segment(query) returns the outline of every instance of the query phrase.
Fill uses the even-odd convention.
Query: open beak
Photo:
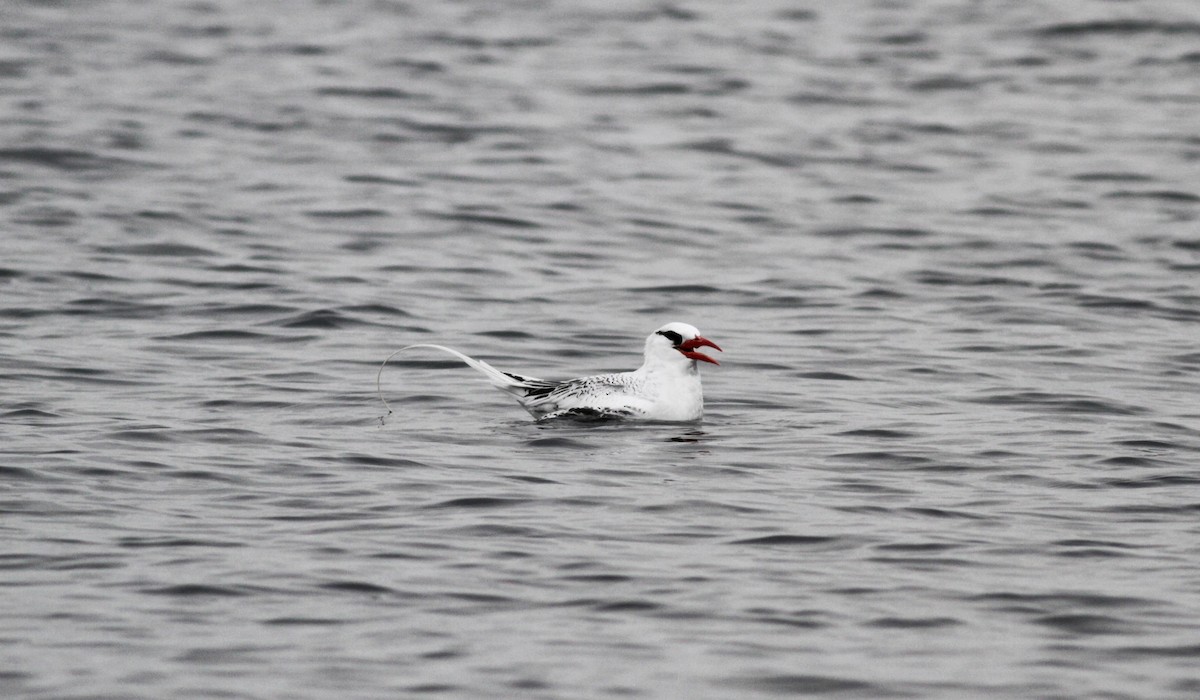
[[[722,350],[717,344],[707,339],[697,335],[696,337],[682,342],[678,347],[679,351],[685,356],[691,359],[707,362],[717,365],[720,365],[716,360],[702,353],[694,351],[699,347],[710,347],[720,351]]]

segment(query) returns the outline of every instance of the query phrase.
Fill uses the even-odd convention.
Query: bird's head
[[[686,323],[672,322],[661,327],[647,339],[646,346],[647,360],[652,356],[671,362],[695,360],[718,364],[716,360],[698,351],[702,347],[710,347],[720,351],[721,349],[717,344],[701,336],[697,328]]]

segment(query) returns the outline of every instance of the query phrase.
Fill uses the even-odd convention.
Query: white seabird
[[[663,326],[646,338],[643,365],[634,371],[584,377],[562,381],[550,381],[504,372],[451,348],[434,344],[415,344],[401,348],[384,360],[376,377],[381,400],[391,413],[390,407],[383,398],[380,383],[383,366],[397,354],[414,348],[432,348],[451,354],[483,374],[493,386],[511,395],[537,420],[571,417],[590,419],[616,418],[655,421],[697,421],[703,416],[702,386],[697,361],[719,364],[716,360],[698,351],[702,346],[722,350],[717,344],[703,337],[695,327],[685,323],[673,322]]]

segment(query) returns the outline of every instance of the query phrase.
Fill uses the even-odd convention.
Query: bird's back
[[[675,378],[639,371],[592,376],[557,382],[520,377],[518,384],[504,389],[514,395],[525,409],[538,420],[571,417],[590,419],[625,418],[672,421],[698,420],[703,412],[702,392],[697,372]]]
[[[644,415],[650,408],[652,403],[644,393],[645,383],[635,372],[629,372],[585,377],[558,382],[525,378],[511,390],[523,407],[537,419],[573,416],[589,418],[624,417],[635,417]]]

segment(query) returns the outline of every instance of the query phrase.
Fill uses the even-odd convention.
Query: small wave
[[[342,307],[344,311],[356,313],[378,314],[399,317],[410,318],[414,315],[401,308],[394,306],[382,304],[365,304],[361,305],[353,305]]]
[[[835,536],[815,536],[780,534],[731,541],[728,544],[770,546],[800,546],[807,547],[828,545],[842,540],[843,538]]]
[[[1097,171],[1095,172],[1087,172],[1074,175],[1072,179],[1083,182],[1123,182],[1127,183],[1142,182],[1150,182],[1155,179],[1151,176],[1140,173],[1111,171]]]
[[[217,256],[216,252],[205,248],[184,244],[167,242],[101,247],[100,252],[111,254],[150,257],[176,257],[181,258],[210,257]]]
[[[661,604],[646,600],[612,600],[608,601],[598,601],[592,604],[591,608],[598,612],[643,612],[661,610],[664,606]]]
[[[173,66],[205,66],[212,65],[215,59],[207,56],[199,55],[176,50],[161,49],[146,52],[140,57],[144,61],[150,63],[156,63]]]
[[[1114,443],[1122,446],[1151,449],[1160,449],[1164,450],[1180,448],[1184,446],[1180,443],[1161,441],[1163,440],[1142,439],[1121,440]]]
[[[760,508],[749,507],[708,499],[689,498],[691,499],[672,499],[668,502],[651,504],[637,507],[639,511],[653,513],[668,513],[673,512],[697,514],[711,514],[718,517],[722,514],[746,515],[763,512]],[[751,544],[755,543],[747,540],[732,542],[730,544]],[[780,535],[777,537],[792,537],[787,535]],[[600,502],[594,505],[602,505]]]
[[[1103,480],[1103,485],[1116,488],[1135,489],[1188,487],[1200,484],[1200,476],[1181,474],[1171,474],[1167,475],[1158,475],[1141,478],[1124,478]]]
[[[141,165],[136,162],[118,158],[98,155],[89,151],[45,146],[29,146],[14,148],[0,148],[0,162],[6,161],[36,165],[71,172],[82,172],[111,169],[124,166]]]
[[[33,205],[18,209],[13,217],[13,221],[39,227],[65,227],[73,224],[80,219],[79,211],[67,207],[48,205]]]
[[[518,525],[492,524],[480,524],[448,529],[446,533],[452,536],[460,536],[471,539],[476,537],[506,539],[527,537],[541,539],[549,536],[544,530],[534,527]]]
[[[789,102],[800,105],[806,105],[844,107],[879,107],[889,103],[885,100],[866,96],[848,91],[833,92],[808,90],[792,94],[787,98]]]
[[[504,476],[504,478],[525,483],[538,484],[560,484],[563,482],[552,479],[526,474],[512,474]]]
[[[273,324],[285,328],[337,329],[355,325],[366,325],[332,309],[316,309],[285,318]]]
[[[1118,403],[1114,401],[1081,395],[1059,394],[1032,391],[995,394],[968,400],[974,403],[1032,409],[1039,409],[1062,414],[1142,415],[1148,411],[1143,407]]]
[[[935,542],[922,542],[916,543],[895,542],[881,544],[876,547],[877,550],[884,551],[919,552],[941,552],[959,548],[961,545],[949,543]]]
[[[1147,646],[1123,646],[1113,648],[1106,652],[1109,657],[1119,660],[1124,660],[1131,656],[1162,659],[1168,660],[1181,659],[1193,660],[1200,657],[1200,644],[1190,644]]]
[[[489,330],[477,332],[473,335],[490,338],[511,339],[536,339],[537,335],[524,331],[512,329],[501,329],[499,330]]]
[[[724,678],[717,681],[720,685],[735,688],[742,691],[792,697],[849,694],[859,697],[884,698],[899,695],[884,687],[861,680],[836,676],[810,675],[793,675],[785,674]]]
[[[955,626],[965,624],[962,620],[949,617],[882,617],[867,621],[866,626],[884,629],[931,629]]]
[[[225,318],[236,315],[248,316],[273,315],[296,311],[295,307],[276,304],[262,303],[235,303],[205,306],[202,311],[206,317]]]
[[[674,285],[662,285],[630,288],[629,291],[638,293],[653,294],[716,294],[724,292],[719,288],[708,285],[696,284],[676,284]]]
[[[1152,467],[1161,466],[1163,461],[1141,456],[1119,456],[1104,459],[1099,462],[1103,465],[1122,466],[1145,467]]]
[[[757,608],[750,610],[751,614],[748,619],[754,622],[807,630],[827,628],[829,624],[819,619],[820,614],[810,611],[781,611],[769,608]]]
[[[386,594],[394,594],[398,592],[394,589],[389,587],[362,581],[334,581],[319,584],[318,587],[324,590],[338,592],[375,595]]]
[[[562,580],[586,583],[603,584],[611,584],[628,582],[634,580],[632,577],[619,574],[572,574],[559,577]]]
[[[279,340],[276,337],[268,334],[238,329],[211,329],[160,336],[155,337],[160,340],[207,341],[252,340]],[[288,341],[294,341],[294,338],[289,338]]]
[[[34,470],[22,467],[17,467],[4,465],[0,465],[0,483],[14,481],[38,481],[47,479],[47,476]]]
[[[579,87],[576,91],[580,94],[588,96],[600,96],[604,97],[613,96],[652,97],[675,95],[684,95],[693,92],[692,86],[681,82],[661,82],[655,83],[628,85],[604,85]]]
[[[1158,304],[1149,300],[1107,295],[1079,294],[1074,296],[1074,301],[1080,306],[1086,308],[1117,310],[1150,311],[1157,311],[1161,310]]]
[[[522,498],[492,497],[460,497],[424,506],[428,509],[450,509],[457,508],[484,509],[508,507],[530,503],[532,499]]]
[[[942,508],[926,507],[910,507],[899,509],[899,512],[908,513],[925,517],[944,519],[985,520],[990,518],[987,516],[960,510],[954,510]]]
[[[252,443],[265,443],[269,441],[262,433],[251,430],[239,428],[200,428],[196,429],[177,431],[181,437],[187,440],[215,444],[240,445]]]
[[[228,484],[237,484],[242,483],[243,478],[227,471],[220,471],[216,468],[211,469],[187,469],[169,472],[168,475],[175,478],[197,481],[214,482]]]
[[[1136,631],[1136,627],[1129,622],[1113,616],[1082,613],[1069,613],[1042,616],[1034,618],[1033,622],[1068,634],[1084,636],[1123,634],[1129,634]]]
[[[175,442],[177,439],[168,428],[161,427],[150,428],[132,429],[112,431],[106,434],[107,438],[120,441],[148,444],[150,443],[163,444]]]
[[[352,174],[344,177],[344,181],[359,184],[372,184],[405,187],[416,187],[420,185],[421,181],[417,179],[392,177],[376,175],[362,174]]]
[[[205,584],[179,584],[175,585],[140,589],[142,593],[149,595],[193,598],[198,597],[241,597],[251,595],[259,591],[242,586],[215,585]]]
[[[316,95],[324,97],[340,97],[376,100],[400,100],[429,99],[429,94],[415,93],[391,87],[357,88],[333,86],[316,89]]]
[[[1071,539],[1051,543],[1057,550],[1052,553],[1056,556],[1069,559],[1106,559],[1133,556],[1131,550],[1137,548],[1125,543],[1102,540],[1078,539]]]
[[[288,120],[275,120],[257,119],[222,113],[203,111],[194,111],[185,115],[186,120],[199,122],[205,124],[222,125],[234,129],[246,130],[263,133],[272,133],[283,132],[300,129],[309,126],[304,119],[299,118]]]
[[[846,460],[889,463],[897,466],[918,467],[935,464],[934,460],[923,456],[903,454],[889,451],[860,451],[835,454],[831,458]]]
[[[962,91],[975,89],[980,85],[981,81],[964,79],[960,76],[946,75],[921,79],[908,84],[908,89],[918,92],[951,91]]]
[[[1149,516],[1153,518],[1164,518],[1173,516],[1186,517],[1193,517],[1200,512],[1200,503],[1186,503],[1173,505],[1121,505],[1096,508],[1096,512],[1125,516],[1132,515]]]
[[[856,437],[867,437],[887,439],[899,439],[916,437],[917,433],[885,429],[855,429],[838,433],[837,435]]]
[[[489,227],[495,227],[521,229],[533,229],[542,228],[542,224],[529,219],[493,214],[455,212],[453,213],[441,213],[435,214],[439,219],[469,224],[478,224]]]
[[[60,312],[68,315],[79,316],[92,316],[110,318],[135,319],[156,318],[162,315],[168,307],[155,303],[137,302],[119,299],[87,297],[70,301]]]
[[[496,126],[474,125],[440,122],[426,122],[403,118],[398,118],[392,120],[403,128],[421,135],[427,139],[434,140],[449,144],[467,143],[483,136],[500,133],[514,133],[519,130],[513,128]],[[472,176],[465,176],[474,181],[492,181],[488,176],[480,175],[477,180]],[[447,179],[453,179],[455,175],[446,175]]]
[[[20,408],[0,413],[0,420],[26,421],[31,420],[61,418],[60,414],[33,408]]]
[[[349,209],[333,209],[311,210],[305,212],[305,215],[312,218],[325,219],[353,219],[386,217],[390,215],[386,210],[373,208],[353,208]]]
[[[1155,190],[1145,191],[1117,190],[1104,195],[1109,198],[1126,199],[1154,199],[1168,202],[1187,203],[1193,203],[1200,202],[1200,196],[1194,193],[1174,190]]]
[[[543,449],[573,449],[578,450],[587,449],[592,446],[582,441],[564,437],[555,436],[553,437],[536,438],[524,442],[525,446]],[[539,423],[539,425],[548,425],[552,424],[565,425],[572,425],[603,424],[611,422],[595,418],[589,419],[585,418],[573,420],[571,416],[564,416],[567,420]]]
[[[1118,596],[1084,592],[1034,593],[1021,593],[1006,591],[999,591],[969,596],[968,601],[995,604],[1011,610],[1038,612],[1050,614],[1060,611],[1087,609],[1113,609],[1154,606],[1158,605],[1157,601],[1133,596]]]
[[[964,214],[989,218],[1008,217],[1032,217],[1037,215],[1034,212],[1018,210],[1013,208],[996,206],[988,206],[984,207],[977,207],[964,210]]]
[[[18,79],[25,78],[29,66],[34,64],[34,61],[23,59],[8,58],[0,60],[0,79]]]
[[[261,624],[272,626],[317,626],[321,627],[348,624],[351,620],[329,618],[285,616],[262,620]]]
[[[913,279],[922,284],[938,286],[993,287],[1033,287],[1032,283],[1014,278],[991,275],[964,274],[938,270],[924,270],[913,273]]]
[[[772,152],[766,153],[739,148],[735,146],[731,140],[724,138],[716,138],[699,141],[682,143],[675,147],[679,149],[733,157],[750,160],[767,165],[785,168],[796,168],[803,164],[804,159],[797,155],[790,155]]]
[[[227,541],[168,536],[131,536],[118,538],[117,545],[126,548],[185,548],[198,547],[229,548],[246,546],[244,543]]]
[[[828,382],[862,382],[864,378],[839,372],[799,372],[796,376],[803,379],[821,379]]]
[[[1162,34],[1169,35],[1200,35],[1200,23],[1181,21],[1176,22],[1153,20],[1129,19],[1118,19],[1060,23],[1046,26],[1034,30],[1034,34],[1045,37],[1077,37],[1095,35]]]
[[[292,401],[266,400],[226,399],[208,399],[199,404],[207,408],[252,410],[256,409],[273,410],[285,409],[295,405]]]
[[[426,467],[427,465],[421,462],[405,458],[382,456],[373,454],[351,453],[343,455],[339,458],[347,463],[360,466],[399,468]]]

